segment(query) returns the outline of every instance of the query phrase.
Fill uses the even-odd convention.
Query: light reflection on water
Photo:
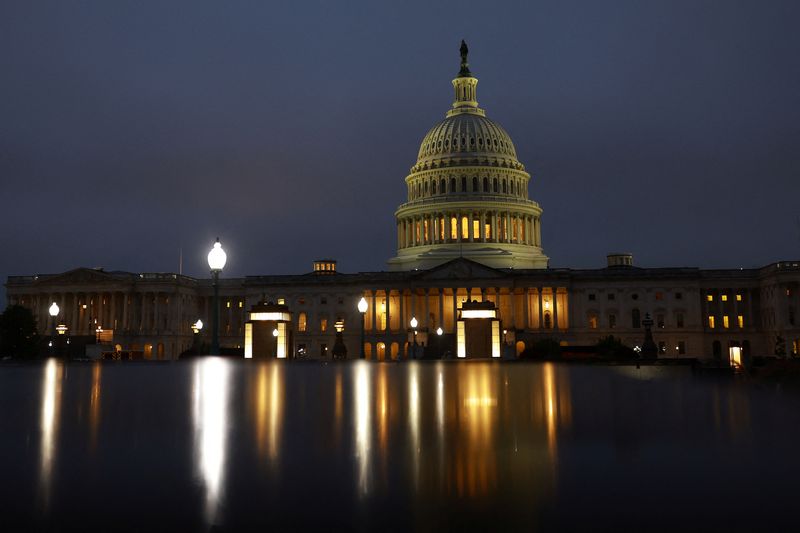
[[[748,461],[767,460],[747,452],[768,434],[779,449],[786,431],[798,438],[799,410],[783,409],[770,394],[755,392],[736,382],[701,381],[687,373],[676,377],[664,371],[497,363],[351,363],[323,365],[239,361],[211,358],[167,366],[68,365],[50,359],[37,374],[40,391],[33,418],[40,434],[38,454],[38,489],[44,513],[66,508],[80,514],[84,500],[71,500],[74,477],[59,472],[90,472],[110,490],[130,484],[154,490],[140,467],[127,467],[131,454],[145,449],[165,454],[166,465],[190,464],[191,478],[179,468],[160,470],[156,479],[189,495],[197,487],[198,501],[181,510],[204,524],[266,524],[267,518],[293,512],[317,486],[334,507],[325,512],[342,515],[349,525],[375,523],[406,529],[440,523],[434,510],[467,527],[496,507],[522,524],[544,519],[592,486],[591,497],[601,500],[606,477],[591,472],[614,472],[613,480],[635,495],[643,482],[655,492],[671,478],[666,464],[701,463],[718,471],[735,466],[740,477]],[[683,473],[687,485],[713,494],[713,481],[703,478],[697,465]],[[157,417],[165,429],[154,431],[153,411],[137,416],[136,405],[162,405]],[[748,488],[758,484],[761,465],[746,479]],[[0,369],[0,400],[5,400],[2,386],[8,369]],[[10,456],[20,452],[7,442],[1,451]],[[116,473],[113,479],[103,474],[110,466]],[[632,456],[647,466],[628,462]],[[187,401],[175,403],[181,392]],[[641,478],[643,470],[655,479]]]

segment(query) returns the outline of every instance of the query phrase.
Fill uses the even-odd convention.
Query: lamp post
[[[59,313],[60,309],[56,302],[53,302],[48,311],[52,321],[52,326],[53,330],[51,336],[50,347],[51,356],[53,353],[53,346],[56,340],[56,331],[57,321],[56,319]]]
[[[415,316],[412,316],[411,321],[410,319],[410,324],[413,334],[412,355],[412,359],[416,359],[417,333],[416,329],[418,325],[418,322]]]
[[[218,285],[219,279],[219,275],[226,263],[227,257],[221,246],[219,238],[217,238],[212,249],[208,255],[208,262],[212,275],[213,297],[212,333],[211,350],[212,355],[218,355],[220,350],[219,345],[219,289]]]
[[[441,326],[439,326],[436,331],[437,336],[437,340],[438,356],[440,359],[443,358],[442,347],[441,345],[442,341],[443,330]]]
[[[364,348],[365,340],[365,323],[366,313],[368,306],[366,299],[362,296],[357,305],[358,311],[362,314],[361,327],[361,344],[360,355],[361,359],[365,359],[365,352]]]
[[[196,355],[199,355],[200,349],[200,334],[202,330],[204,325],[201,319],[199,319],[192,325],[193,337],[193,347],[196,352]]]
[[[275,328],[272,332],[273,337],[275,338],[275,342],[274,357],[277,358],[277,354],[278,350],[277,351],[278,345],[277,347],[279,332],[278,328]]]

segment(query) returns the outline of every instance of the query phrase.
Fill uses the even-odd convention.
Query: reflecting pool
[[[790,527],[800,469],[800,393],[737,379],[700,378],[681,367],[615,367],[489,362],[320,363],[260,362],[208,358],[179,363],[121,363],[67,364],[52,359],[39,364],[0,365],[0,530],[107,531],[111,530],[222,531],[282,529],[503,530],[572,530],[780,529]]]

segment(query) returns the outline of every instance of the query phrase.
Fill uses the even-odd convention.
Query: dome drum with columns
[[[421,143],[417,161],[406,178],[409,199],[396,210],[398,254],[388,262],[393,270],[427,269],[458,257],[464,257],[495,268],[547,268],[548,258],[542,253],[540,222],[542,211],[538,204],[528,198],[529,174],[517,159],[513,142],[503,128],[486,117],[476,100],[477,79],[470,72],[466,61],[467,49],[462,40],[462,61],[460,74],[453,81],[455,100],[445,119],[430,129]]]

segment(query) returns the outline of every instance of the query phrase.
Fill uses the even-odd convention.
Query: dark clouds
[[[222,2],[4,2],[0,7],[0,112],[1,276],[59,271],[84,265],[138,271],[175,271],[183,247],[185,273],[205,276],[205,254],[218,234],[229,251],[228,275],[303,272],[317,256],[336,256],[345,271],[381,269],[396,247],[393,213],[406,194],[403,179],[415,159],[420,139],[451,105],[450,79],[457,72],[459,39],[468,39],[482,107],[512,134],[520,158],[534,176],[529,194],[544,207],[543,242],[554,266],[601,267],[608,250],[632,251],[641,265],[751,266],[799,256],[800,226],[798,219],[800,120],[799,3],[771,2],[365,2],[274,3]]]

